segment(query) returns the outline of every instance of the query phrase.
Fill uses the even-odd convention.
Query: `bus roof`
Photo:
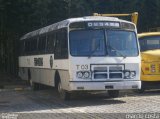
[[[148,32],[139,34],[138,35],[139,38],[150,36],[160,36],[160,32]]]
[[[28,33],[21,37],[20,40],[22,40],[27,38],[34,37],[34,36],[44,34],[44,33],[52,31],[58,29],[66,27],[68,27],[68,26],[70,23],[87,21],[111,21],[124,22],[132,24],[134,23],[125,20],[119,19],[115,17],[111,17],[95,16],[85,16],[87,17],[73,18],[68,19],[55,23],[50,25],[39,29]]]

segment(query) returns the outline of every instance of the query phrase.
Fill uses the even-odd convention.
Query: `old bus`
[[[141,85],[140,76],[140,60],[141,62],[138,42],[136,26],[132,23],[127,21],[121,20],[117,18],[111,17],[89,16],[90,17],[73,18],[62,21],[51,25],[26,34],[20,40],[21,48],[21,52],[19,58],[19,74],[22,79],[29,80],[34,88],[38,88],[39,84],[43,84],[51,86],[56,87],[59,93],[61,98],[65,99],[69,99],[72,92],[81,91],[108,91],[109,96],[113,97],[117,97],[119,93],[119,90],[134,89],[140,89]]]
[[[141,74],[142,86],[142,90],[141,88],[140,92],[144,92],[145,89],[158,88],[160,87],[160,32],[150,32],[146,33],[142,33],[138,35],[139,37],[140,46],[141,50],[142,62],[142,70]]]

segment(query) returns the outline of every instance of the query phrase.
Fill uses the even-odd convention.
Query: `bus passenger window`
[[[40,53],[44,53],[45,52],[46,42],[46,35],[42,36],[40,36],[39,39],[38,45],[38,49]]]
[[[33,38],[32,40],[31,38],[31,51],[33,55],[36,51],[37,49],[37,38]]]
[[[56,35],[56,39],[55,54],[55,59],[64,59],[68,58],[68,44],[67,35],[67,31],[64,29],[62,29],[58,31]]]
[[[29,54],[30,52],[31,46],[30,39],[27,39],[25,42],[25,54]]]
[[[55,44],[56,38],[56,34],[53,32],[52,32],[48,34],[47,41],[47,53],[54,53]]]
[[[62,38],[61,43],[61,56],[64,58],[68,58],[68,45],[67,34],[66,30],[63,30],[61,38]]]

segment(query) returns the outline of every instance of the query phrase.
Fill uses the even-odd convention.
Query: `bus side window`
[[[25,54],[28,55],[29,55],[31,48],[31,44],[30,39],[26,39],[25,44]]]
[[[68,57],[68,45],[67,34],[67,30],[66,29],[62,29],[57,31],[56,40],[55,55],[55,59],[67,59]]]
[[[46,45],[46,35],[43,35],[39,36],[38,46],[38,50],[40,54],[45,53]]]
[[[61,50],[60,37],[60,32],[59,30],[56,34],[56,42],[55,45],[56,43],[55,48],[54,55],[55,53],[55,59],[61,59]]]
[[[55,44],[56,38],[56,33],[54,32],[52,32],[48,34],[47,39],[47,53],[54,53]]]
[[[37,49],[37,38],[32,38],[31,41],[31,53],[34,54],[36,53]]]
[[[62,29],[62,33],[61,36],[62,34],[61,39],[62,37],[61,44],[61,54],[62,58],[68,58],[68,44],[67,35],[67,31],[65,28],[63,31]]]

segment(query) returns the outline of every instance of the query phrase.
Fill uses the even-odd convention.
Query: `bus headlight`
[[[127,70],[128,71],[124,71],[124,79],[132,79],[136,77],[136,72],[135,71],[131,71]]]
[[[84,78],[89,78],[90,77],[90,73],[88,72],[84,72]]]
[[[133,78],[136,76],[136,72],[135,71],[131,71],[130,73],[130,77]]]
[[[81,72],[77,72],[77,78],[82,78],[83,77],[83,73]]]
[[[86,79],[91,77],[91,73],[88,71],[78,71],[77,74],[77,78],[82,79]]]
[[[124,78],[126,79],[130,77],[130,71],[125,71],[124,74]]]

